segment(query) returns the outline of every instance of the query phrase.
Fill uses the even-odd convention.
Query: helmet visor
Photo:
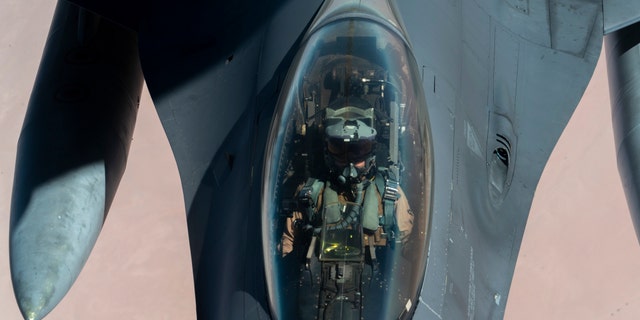
[[[329,138],[327,141],[327,150],[338,166],[345,166],[351,163],[357,164],[358,163],[364,161],[372,154],[375,144],[375,140],[365,139],[352,140],[340,138]]]

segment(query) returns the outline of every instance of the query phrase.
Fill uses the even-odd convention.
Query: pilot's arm
[[[293,251],[294,241],[297,235],[300,231],[299,228],[296,228],[295,225],[296,220],[301,221],[303,217],[302,213],[296,210],[291,217],[287,217],[285,224],[285,228],[282,235],[281,240],[280,250],[283,258],[284,257]]]
[[[406,243],[412,231],[414,217],[408,202],[405,194],[402,188],[397,188],[400,196],[398,200],[396,200],[396,215],[398,231],[400,232],[400,238],[402,243]]]
[[[301,225],[297,225],[310,223],[305,213],[298,211],[294,211],[292,215],[286,218],[284,231],[281,238],[281,242],[278,249],[280,250],[283,258],[293,251],[296,237],[299,239],[300,233],[304,232]],[[315,206],[315,213],[320,208],[322,200],[322,192],[323,188],[321,188],[317,196],[314,200]],[[301,184],[297,189],[295,193],[297,196],[304,186],[306,184]]]

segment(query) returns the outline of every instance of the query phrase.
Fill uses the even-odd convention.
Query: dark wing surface
[[[204,319],[239,318],[268,318],[268,310],[261,249],[259,199],[261,174],[263,147],[280,85],[299,40],[319,5],[319,1],[278,1],[266,3],[246,0],[217,3],[183,3],[164,1],[155,4],[148,18],[141,23],[140,32],[141,61],[146,80],[178,165],[185,199],[195,284],[198,317]]]

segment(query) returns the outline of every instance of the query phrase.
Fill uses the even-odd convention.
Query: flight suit
[[[382,246],[386,245],[387,237],[383,236],[383,227],[377,223],[384,216],[383,199],[374,182],[370,182],[363,192],[364,194],[362,202],[358,204],[362,208],[358,218],[364,229],[363,240],[364,245],[371,243],[369,237],[373,237],[373,244],[377,246]],[[329,222],[336,222],[339,217],[328,208],[332,206],[346,207],[346,204],[355,200],[353,196],[347,191],[338,192],[332,188],[331,183],[325,181],[314,199],[314,211],[315,214],[322,213],[322,219],[329,219]],[[396,225],[399,232],[398,236],[403,244],[407,241],[412,231],[413,223],[413,214],[408,203],[406,196],[400,187],[398,190],[398,197],[394,204],[395,218]],[[294,211],[292,215],[286,219],[285,226],[281,239],[280,249],[283,257],[293,251],[295,239],[299,236],[299,232],[304,232],[294,224],[307,220],[304,212],[298,211]],[[296,191],[296,195],[301,191],[304,185],[300,185]],[[376,219],[371,219],[372,214]],[[337,201],[333,200],[336,195]]]

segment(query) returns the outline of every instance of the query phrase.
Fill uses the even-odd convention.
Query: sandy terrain
[[[517,264],[507,308],[506,319],[637,319],[640,312],[640,252],[617,170],[610,107],[605,56],[603,51],[593,77],[578,107],[555,148],[545,169],[535,195]]]
[[[640,312],[640,254],[616,170],[605,69],[601,63],[584,99],[562,137],[543,175],[530,216],[507,309],[506,319],[634,319]],[[147,93],[142,100],[128,167],[98,243],[78,280],[67,296],[47,319],[194,319],[194,304],[184,212],[177,170],[167,142]],[[4,0],[0,3],[0,153],[0,305],[0,319],[21,319],[10,285],[8,251],[9,204],[17,139],[53,11],[55,2]]]

